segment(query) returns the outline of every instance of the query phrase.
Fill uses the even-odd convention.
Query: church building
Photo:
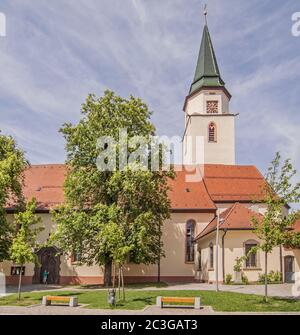
[[[198,136],[203,138],[204,161],[201,170],[202,175],[199,181],[189,181],[187,177],[189,172],[185,170],[177,171],[175,180],[170,181],[171,218],[163,224],[163,239],[165,254],[159,264],[149,265],[126,264],[125,278],[126,282],[156,282],[159,275],[161,281],[170,282],[223,282],[228,274],[234,276],[234,266],[237,258],[246,255],[253,246],[261,244],[259,238],[254,234],[251,222],[253,216],[261,219],[266,210],[262,195],[262,187],[265,182],[264,178],[255,166],[246,166],[236,165],[235,132],[235,120],[237,115],[231,112],[230,107],[231,94],[227,89],[221,76],[208,27],[205,24],[194,78],[184,104],[185,120],[183,142],[183,159],[194,161],[197,154],[194,149],[190,150],[189,138],[193,140]],[[22,269],[24,277],[23,283],[41,283],[44,270],[49,270],[49,284],[103,284],[103,270],[97,266],[83,266],[76,263],[76,255],[71,258],[61,253],[55,248],[44,247],[36,253],[41,265],[28,264]],[[38,205],[37,213],[42,217],[45,230],[40,233],[40,242],[46,242],[55,226],[49,211],[64,201],[63,186],[66,170],[65,165],[52,164],[48,165],[32,165],[25,173],[25,184],[24,193],[27,199],[36,198]],[[290,250],[283,247],[276,247],[269,257],[269,271],[282,272],[284,282],[293,282],[295,273],[300,269],[300,249]],[[242,263],[242,274],[251,282],[257,282],[260,274],[264,273],[264,254],[259,250]],[[17,284],[20,268],[10,262],[2,262],[0,266],[0,271],[5,272],[7,284]],[[11,220],[14,208],[7,208],[7,214]],[[300,231],[300,222],[294,225],[294,229]]]

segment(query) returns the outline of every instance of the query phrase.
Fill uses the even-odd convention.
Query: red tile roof
[[[170,180],[170,186],[172,190],[169,194],[172,209],[177,210],[216,210],[214,202],[227,202],[246,201],[250,202],[254,199],[261,199],[261,187],[264,183],[264,179],[257,169],[253,166],[241,166],[211,165],[205,165],[202,173],[204,177],[201,181],[193,182],[189,182],[186,177],[191,174],[184,171],[176,171],[176,180]],[[66,167],[62,164],[49,164],[45,165],[33,165],[25,171],[25,181],[24,194],[27,199],[34,197],[37,199],[39,209],[44,210],[50,209],[63,202],[63,184],[66,172]]]
[[[54,207],[59,204],[63,202],[64,198],[63,191],[63,185],[65,177],[66,169],[65,165],[61,164],[48,164],[46,165],[33,165],[25,171],[25,177],[24,184],[25,182],[24,193],[25,197],[29,200],[33,197],[35,197],[37,201],[37,208],[41,210],[47,210]]]
[[[294,223],[293,228],[293,230],[296,232],[300,232],[300,220],[298,220]]]
[[[220,224],[219,229],[223,230],[226,229],[251,229],[253,228],[251,219],[254,217],[260,220],[263,218],[262,214],[254,211],[239,203],[236,203],[230,207],[220,214],[220,219],[224,219],[224,222]],[[217,218],[214,218],[206,227],[196,238],[197,239],[201,238],[212,232],[216,230],[217,226]]]
[[[218,202],[231,202],[238,201],[242,202],[261,201],[263,198],[262,188],[265,182],[264,178],[255,166],[244,166],[222,165],[217,165],[209,164],[204,166],[204,181],[208,191],[213,201]]]
[[[188,173],[185,171],[176,171],[176,177],[174,180],[170,180],[169,185],[171,189],[169,193],[169,197],[171,201],[171,205],[172,209],[188,209],[193,210],[197,209],[206,210],[216,210],[216,206],[210,197],[207,191],[203,180],[196,182],[190,182],[186,181]]]

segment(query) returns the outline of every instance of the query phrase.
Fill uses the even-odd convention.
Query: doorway
[[[295,282],[295,278],[294,261],[294,256],[285,256],[284,259],[284,279],[285,283],[293,283]]]
[[[59,284],[60,270],[60,253],[58,249],[54,247],[46,247],[48,248],[43,248],[38,251],[37,254],[39,265],[35,265],[35,272],[33,280],[33,283],[39,284],[43,282],[43,274],[45,270],[49,272],[48,279],[48,284]]]

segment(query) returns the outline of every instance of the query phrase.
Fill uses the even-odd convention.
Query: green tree
[[[9,258],[9,251],[13,236],[13,226],[8,223],[6,215],[6,206],[15,207],[18,209],[22,208],[24,201],[22,193],[22,186],[23,182],[22,173],[29,163],[25,159],[23,151],[17,147],[15,140],[11,137],[0,134],[0,262]]]
[[[37,234],[45,228],[36,226],[41,223],[41,217],[35,214],[36,205],[36,201],[37,200],[33,199],[26,204],[26,209],[15,214],[14,216],[16,228],[16,232],[15,236],[12,241],[12,244],[10,250],[10,259],[20,267],[19,279],[18,292],[18,298],[20,301],[21,295],[22,271],[22,267],[27,263],[37,263],[37,258],[35,252],[38,247],[37,240]]]
[[[139,159],[124,169],[119,169],[120,161],[116,159],[117,167],[116,171],[102,171],[97,168],[97,157],[106,149],[97,144],[99,137],[109,136],[118,142],[120,129],[126,128],[129,140],[136,136],[146,137],[146,144],[150,144],[150,137],[155,134],[155,129],[150,120],[151,113],[146,105],[139,99],[132,96],[128,99],[124,99],[107,90],[102,98],[97,98],[93,95],[89,95],[82,107],[82,117],[77,125],[64,124],[60,131],[66,139],[67,161],[68,170],[64,186],[65,196],[65,203],[53,213],[58,227],[53,239],[65,252],[71,254],[78,251],[81,255],[81,263],[104,265],[104,281],[107,286],[111,283],[112,271],[112,263],[116,257],[114,250],[107,241],[112,239],[111,233],[118,227],[118,232],[122,232],[124,239],[118,253],[125,255],[129,253],[131,260],[137,263],[153,264],[157,263],[162,245],[159,239],[161,235],[161,226],[164,220],[169,217],[169,210],[170,204],[167,196],[168,186],[167,179],[174,176],[172,172],[141,170],[136,167],[142,163]],[[122,147],[118,143],[116,147],[117,153],[124,154]],[[132,153],[137,148],[127,146],[128,153]]]
[[[268,297],[268,255],[275,247],[290,244],[299,245],[300,239],[298,234],[293,232],[291,228],[299,216],[299,212],[292,210],[288,211],[286,207],[290,204],[295,204],[300,202],[300,183],[293,183],[296,172],[289,159],[288,159],[281,163],[281,157],[279,153],[277,153],[269,168],[266,177],[266,182],[263,188],[264,202],[266,204],[267,208],[262,220],[252,217],[252,221],[254,229],[254,233],[260,238],[261,242],[260,246],[255,248],[256,250],[259,248],[264,252],[265,258],[265,300],[267,303]]]

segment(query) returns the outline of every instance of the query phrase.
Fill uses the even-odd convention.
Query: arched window
[[[212,269],[213,269],[214,265],[214,250],[212,241],[209,245],[209,268]]]
[[[211,122],[209,125],[208,130],[208,141],[211,142],[217,142],[217,128],[215,124],[216,123]]]
[[[194,246],[193,241],[194,243],[195,225],[195,221],[193,220],[189,220],[186,225],[186,262],[194,262]]]
[[[249,240],[245,242],[244,245],[245,256],[247,256],[245,264],[246,268],[257,268],[258,266],[258,262],[257,251],[253,252],[254,250],[253,248],[257,247],[259,243],[254,240]],[[252,252],[250,251],[253,250]]]

